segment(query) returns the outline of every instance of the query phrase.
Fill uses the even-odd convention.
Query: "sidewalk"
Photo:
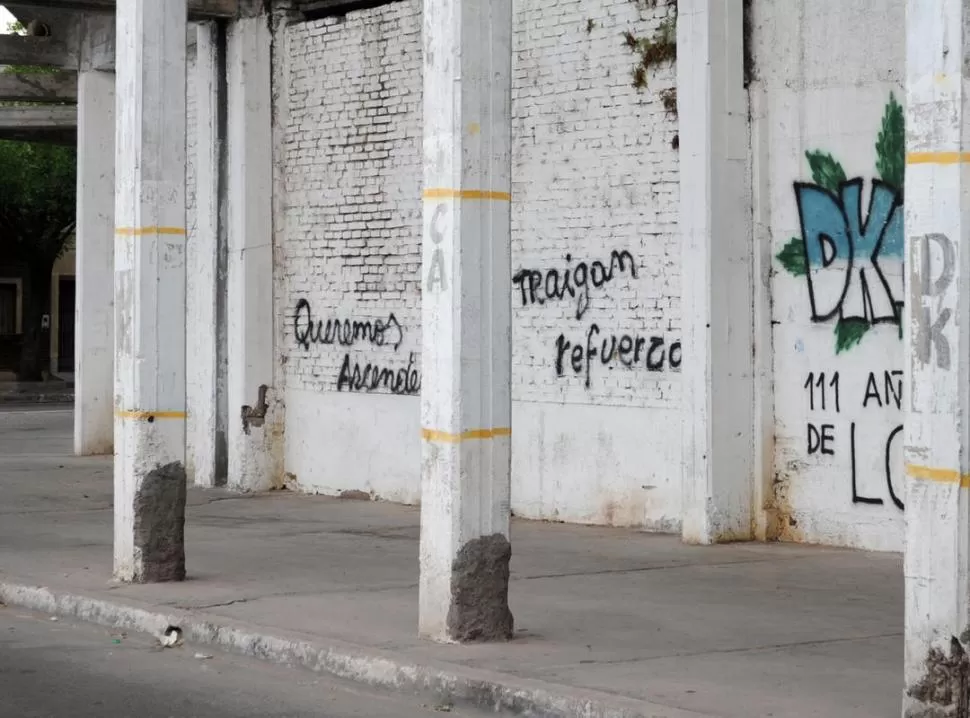
[[[301,496],[285,492],[240,497],[223,491],[191,491],[187,523],[188,582],[128,587],[111,583],[111,460],[71,457],[69,411],[0,413],[0,599],[28,603],[133,627],[162,626],[169,617],[191,627],[190,633],[255,655],[304,664],[388,686],[444,690],[486,706],[493,699],[520,712],[539,710],[549,714],[666,716],[881,718],[899,715],[902,689],[902,568],[899,556],[790,545],[742,544],[701,548],[682,545],[677,538],[629,531],[516,521],[514,525],[510,601],[516,623],[516,641],[502,645],[443,646],[421,641],[416,635],[418,509],[385,504]],[[51,593],[15,590],[16,586],[46,586]]]
[[[74,399],[74,392],[73,373],[68,380],[54,378],[45,382],[25,382],[0,380],[0,404],[41,403],[71,403]]]

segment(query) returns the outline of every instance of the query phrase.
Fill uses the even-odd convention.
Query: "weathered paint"
[[[137,0],[120,0],[117,9],[117,107],[115,221],[115,349],[114,574],[123,581],[177,580],[185,576],[181,526],[184,518],[185,371],[185,185],[186,9],[184,1],[145,4]]]
[[[76,277],[74,452],[79,456],[111,454],[113,445],[114,327],[114,304],[112,274],[114,248],[115,78],[113,73],[94,71],[78,72],[78,161]]]
[[[279,340],[287,415],[286,468],[298,477],[298,489],[335,495],[358,489],[395,502],[418,503],[420,488],[419,386],[420,376],[422,79],[421,0],[409,0],[304,23],[281,23],[275,55],[279,94],[275,106],[280,134],[280,180],[276,186],[281,208],[277,213],[278,261],[276,268]]]
[[[970,394],[970,253],[966,249],[970,208],[967,201],[966,142],[968,111],[966,59],[970,40],[970,8],[961,0],[941,0],[930,5],[917,0],[908,0],[906,7],[906,203],[905,207],[907,304],[904,312],[905,426],[905,674],[904,715],[908,718],[970,715],[970,668],[967,661],[970,608],[970,502],[967,494]]]
[[[227,52],[228,94],[228,365],[228,485],[243,490],[267,490],[282,480],[277,443],[282,437],[282,412],[274,390],[274,352],[272,194],[271,35],[268,17],[263,15],[234,21],[229,27]],[[261,426],[244,419],[258,403],[261,390],[264,402]]]
[[[683,536],[688,542],[705,543],[753,538],[754,391],[753,366],[750,186],[747,171],[749,136],[747,98],[743,83],[743,0],[681,0],[678,4],[678,112],[680,119],[681,228],[684,240],[682,299],[684,335]]]
[[[225,483],[227,469],[224,442],[226,416],[222,415],[225,405],[225,327],[220,327],[220,304],[225,302],[225,221],[221,211],[225,196],[224,166],[225,135],[225,74],[224,33],[216,23],[210,22],[196,26],[195,58],[190,58],[189,87],[188,198],[190,202],[189,239],[187,246],[187,342],[191,356],[186,368],[186,402],[188,413],[186,428],[186,468],[189,481],[199,486],[213,486]]]
[[[512,287],[513,377],[512,508],[523,517],[680,530],[680,294],[676,117],[663,108],[656,92],[676,84],[672,62],[651,70],[650,91],[638,92],[629,81],[630,54],[615,41],[625,29],[644,34],[675,12],[666,2],[646,9],[641,3],[561,5],[552,13],[543,0],[522,0],[513,17],[512,191],[421,185],[422,106],[421,2],[406,0],[334,18],[281,25],[276,65],[280,95],[274,108],[283,126],[275,226],[279,240],[276,270],[278,335],[287,409],[286,464],[303,490],[334,494],[351,489],[410,504],[419,501],[420,423],[421,342],[420,309],[424,293],[454,281],[446,272],[447,199],[475,202],[511,199],[512,268],[521,281]],[[434,248],[427,273],[420,266],[422,224],[426,220]],[[388,323],[393,330],[354,339],[354,325]],[[563,296],[547,299],[544,285],[530,290],[538,274]],[[483,137],[482,123],[472,120],[463,125],[470,137]],[[586,34],[587,18],[597,29]]]
[[[770,337],[764,321],[757,353],[769,352],[773,396],[763,412],[774,422],[761,421],[761,443],[775,455],[759,485],[764,513],[760,535],[770,538],[899,551],[903,534],[902,422],[903,365],[900,320],[903,298],[902,165],[904,0],[799,3],[796,10],[781,2],[752,2],[754,80],[751,84],[753,184],[756,234],[770,251],[759,279],[771,285],[762,315],[771,319]],[[853,37],[834,54],[832,40],[848,33]],[[853,31],[864,18],[866,32]]]
[[[485,4],[467,0],[424,0],[424,222],[422,268],[421,507],[419,630],[423,636],[442,641],[507,638],[512,632],[507,600],[509,550],[493,548],[508,547],[510,508],[511,338],[510,206],[511,0],[498,0]],[[478,130],[470,133],[466,126],[477,122]]]

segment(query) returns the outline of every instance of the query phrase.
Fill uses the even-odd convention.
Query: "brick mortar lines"
[[[512,223],[513,269],[562,270],[580,261],[609,263],[611,251],[629,251],[636,263],[637,279],[624,275],[590,293],[589,309],[577,320],[575,299],[523,306],[517,288],[513,293],[513,398],[521,401],[665,408],[678,406],[681,382],[676,371],[647,372],[643,361],[635,368],[595,361],[588,390],[583,376],[572,373],[567,354],[562,378],[556,374],[556,341],[561,332],[571,342],[584,342],[591,323],[600,326],[599,344],[613,336],[663,337],[666,346],[680,339],[679,173],[677,152],[672,146],[678,123],[661,105],[659,90],[676,85],[675,69],[669,65],[652,72],[646,90],[632,88],[634,58],[622,41],[624,29],[643,36],[654,31],[669,10],[661,4],[644,20],[631,0],[548,3],[537,0],[518,0],[514,17],[512,115],[513,144]],[[295,342],[292,316],[300,298],[310,301],[314,319],[386,320],[392,311],[404,331],[399,349],[358,344],[349,349],[352,360],[397,370],[406,366],[412,351],[419,362],[422,144],[421,5],[410,0],[346,16],[292,25],[285,30],[289,83],[283,95],[288,104],[284,136],[286,200],[282,276],[277,279],[287,386],[317,392],[334,391],[347,347],[312,345],[308,351]]]

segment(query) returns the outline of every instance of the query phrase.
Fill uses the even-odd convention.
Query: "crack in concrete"
[[[112,511],[113,506],[109,506],[103,507],[81,508],[49,509],[26,510],[6,512],[0,510],[0,516],[31,516],[41,514],[60,514],[83,513],[89,513],[107,511]]]
[[[670,659],[689,658],[713,655],[734,654],[810,646],[817,646],[878,639],[883,638],[903,638],[904,632],[894,632],[861,636],[788,642],[739,648],[714,649],[701,651],[674,653],[655,656],[608,660],[598,660],[592,659],[579,661],[579,665],[608,665],[636,663]],[[578,664],[562,664],[557,666],[550,666],[547,668],[571,668]]]
[[[157,605],[189,611],[193,610],[200,611],[208,609],[258,601],[264,599],[327,596],[343,593],[354,594],[367,594],[399,590],[414,590],[420,586],[417,582],[374,587],[348,587],[331,590],[311,591],[294,591],[274,593],[235,599],[223,602],[201,605],[191,605],[176,601],[161,602]]]
[[[259,596],[235,599],[229,601],[198,606],[178,603],[166,603],[162,605],[169,605],[180,610],[203,610],[220,607],[224,607],[239,604],[270,597],[285,597],[292,594],[271,594],[266,596]]]
[[[218,496],[210,496],[206,497],[206,504],[211,504],[220,502],[242,500],[250,500],[255,494],[234,494],[236,495]]]
[[[680,562],[671,564],[632,568],[602,569],[598,570],[566,572],[549,574],[523,575],[513,575],[513,579],[520,580],[529,580],[619,574],[644,572],[673,569],[690,568],[720,568],[752,564],[776,562],[780,560],[787,561],[809,558],[811,556],[794,556],[786,558],[771,557],[767,558],[745,559],[713,563],[691,562]]]

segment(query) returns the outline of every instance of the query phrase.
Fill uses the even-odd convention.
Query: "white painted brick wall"
[[[536,269],[547,282],[548,272],[600,261],[609,266],[612,251],[631,253],[638,276],[617,273],[611,282],[589,291],[589,306],[578,319],[575,298],[537,304],[513,285],[513,395],[512,506],[517,515],[555,520],[640,526],[667,531],[678,531],[680,519],[680,377],[664,359],[664,371],[647,371],[645,351],[655,336],[668,348],[680,339],[680,265],[678,155],[673,147],[678,121],[662,107],[658,93],[676,84],[674,66],[664,65],[648,73],[648,87],[639,91],[631,85],[635,58],[625,44],[623,33],[650,38],[671,9],[662,1],[652,10],[630,0],[564,1],[516,0],[513,42],[513,109],[512,229],[513,273]],[[586,385],[586,356],[579,357],[580,373],[571,369],[573,345],[584,346],[594,323],[599,329]],[[604,350],[610,353],[614,335],[641,356],[602,363]],[[558,369],[560,335],[571,345],[562,358],[562,377]]]
[[[519,289],[513,291],[513,508],[522,515],[675,529],[679,516],[679,375],[669,367],[668,349],[679,340],[679,274],[677,123],[663,108],[657,94],[676,83],[672,65],[650,72],[648,88],[638,91],[632,86],[633,59],[622,33],[650,36],[670,10],[665,6],[642,12],[632,0],[515,1],[513,77],[513,270],[562,271],[598,261],[609,267],[612,252],[629,252],[637,273],[619,271],[607,285],[590,289],[588,306],[577,320],[576,298],[523,306]],[[301,298],[311,302],[314,319],[379,320],[393,312],[405,331],[399,350],[357,343],[350,351],[353,360],[402,369],[420,346],[421,145],[421,1],[409,0],[333,19],[290,25],[279,55],[287,65],[276,77],[287,77],[284,149],[285,230],[280,244],[277,283],[287,404],[286,463],[302,487],[331,493],[358,488],[401,500],[417,499],[419,473],[418,402],[412,399],[335,391],[346,349],[338,346],[300,346],[294,333],[294,312]],[[557,337],[584,345],[593,322],[600,328],[597,351],[616,334],[628,363],[638,354],[637,367],[593,358],[589,384],[570,368],[572,347],[563,355],[563,376],[557,376]],[[652,336],[664,341],[649,357],[664,370],[646,370]]]
[[[287,210],[284,272],[289,294],[283,304],[287,386],[321,392],[335,391],[341,367],[347,354],[364,368],[369,361],[395,371],[407,366],[413,352],[413,366],[419,370],[420,349],[421,115],[421,2],[412,0],[336,18],[292,25],[288,31],[285,53],[289,62],[288,115],[285,144]],[[301,298],[310,302],[314,320],[387,322],[392,312],[402,331],[388,330],[381,347],[360,339],[349,346],[312,344],[309,348],[297,345],[293,313]]]
[[[638,92],[631,84],[633,57],[623,44],[622,31],[649,36],[669,11],[663,4],[643,20],[636,4],[626,0],[597,3],[522,1],[516,4],[513,106],[513,271],[529,269],[560,272],[599,261],[610,267],[611,252],[630,252],[637,277],[621,271],[605,287],[589,289],[589,306],[578,320],[576,298],[523,306],[518,288],[512,293],[515,310],[514,398],[524,400],[652,406],[675,405],[679,383],[664,357],[665,371],[647,371],[647,354],[654,336],[665,343],[650,356],[655,365],[679,339],[677,199],[676,119],[663,108],[657,93],[675,82],[672,66],[651,75],[649,88]],[[293,25],[288,33],[289,76],[286,275],[290,290],[286,311],[292,313],[301,297],[310,300],[315,319],[342,318],[383,319],[392,311],[406,329],[399,355],[406,357],[420,345],[419,311],[421,119],[420,2],[413,0],[347,16]],[[589,385],[571,369],[569,349],[563,355],[563,377],[557,376],[557,337],[584,344],[593,323],[602,331],[596,345],[627,334],[640,360],[637,367],[593,362]],[[293,317],[289,317],[289,384],[322,391],[333,390],[345,351],[321,349],[293,351]],[[388,351],[355,350],[397,364]]]
[[[577,320],[577,299],[568,298],[539,305],[513,287],[513,398],[522,401],[674,407],[679,400],[679,378],[664,360],[665,372],[646,371],[646,355],[653,336],[664,340],[664,350],[655,349],[654,361],[680,338],[679,296],[678,175],[677,151],[671,147],[677,132],[677,119],[664,109],[657,93],[677,82],[672,63],[650,73],[647,88],[639,91],[631,85],[634,57],[624,43],[623,32],[650,37],[670,10],[664,3],[647,12],[630,0],[568,1],[516,0],[513,52],[513,191],[512,220],[513,272],[531,268],[544,273],[599,261],[609,266],[612,251],[629,251],[636,264],[636,278],[618,272],[610,283],[589,292],[589,308]],[[601,330],[594,343],[601,355],[592,361],[587,388],[585,362],[579,375],[571,369],[568,351],[563,355],[563,376],[557,375],[558,337],[584,346],[593,324]],[[613,335],[645,339],[636,366],[625,366],[615,355],[607,366],[601,362],[604,339],[609,353]]]

